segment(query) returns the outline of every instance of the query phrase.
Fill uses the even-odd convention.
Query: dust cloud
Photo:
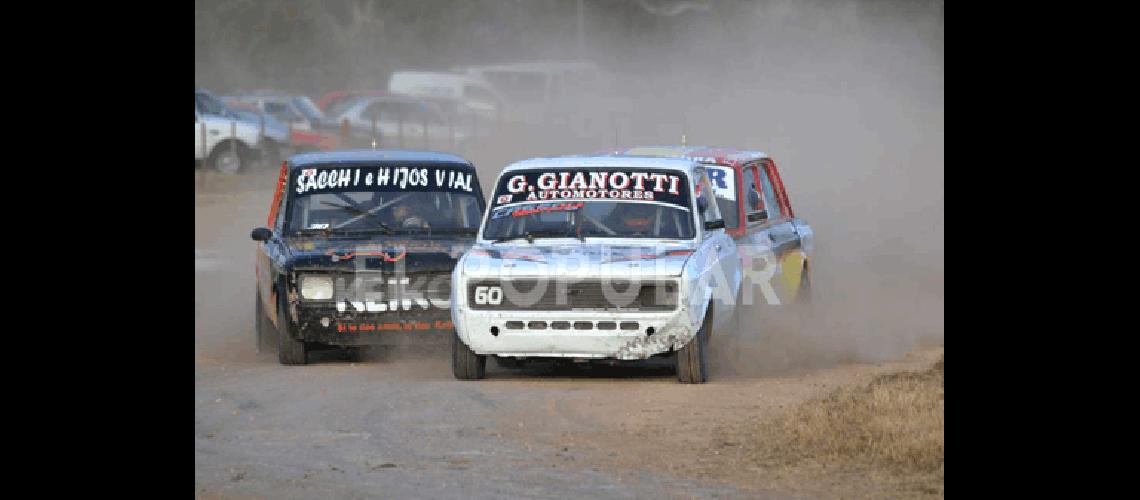
[[[809,311],[755,307],[749,314],[758,331],[718,337],[714,351],[714,375],[781,373],[848,361],[886,360],[944,340],[943,315],[944,249],[943,2],[863,2],[583,0],[581,43],[577,31],[577,1],[259,2],[230,1],[196,1],[196,84],[221,94],[268,87],[318,97],[326,91],[350,88],[385,88],[388,74],[397,69],[445,69],[453,65],[583,57],[596,62],[608,75],[605,86],[570,103],[587,120],[579,127],[508,127],[459,153],[476,163],[485,192],[505,164],[529,157],[584,153],[637,145],[686,143],[763,150],[777,161],[797,215],[811,224],[816,234],[813,267],[814,301]],[[235,271],[199,279],[199,335],[228,348],[252,347],[253,251],[247,230],[260,223],[269,199],[266,191],[235,191],[217,205],[198,204],[198,242]]]

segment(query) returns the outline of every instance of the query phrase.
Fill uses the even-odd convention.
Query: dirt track
[[[838,480],[805,480],[792,473],[744,468],[732,458],[732,443],[720,441],[720,428],[759,420],[840,385],[865,382],[878,372],[928,367],[941,354],[941,335],[918,343],[929,347],[897,362],[878,364],[839,364],[854,353],[812,350],[790,342],[769,342],[784,364],[765,363],[763,345],[753,347],[755,365],[723,364],[714,367],[712,382],[702,386],[678,386],[669,366],[656,363],[617,368],[538,365],[519,371],[497,370],[490,361],[487,381],[462,382],[452,379],[446,353],[398,352],[391,359],[353,364],[332,358],[304,367],[278,366],[274,352],[254,353],[252,336],[253,250],[248,230],[263,223],[269,192],[222,185],[223,179],[212,179],[211,193],[196,196],[195,341],[195,487],[199,497],[428,497],[432,498],[593,496],[602,497],[735,497],[792,498],[836,495]],[[270,186],[271,171],[242,180],[243,184]],[[879,495],[868,481],[864,490],[843,490],[845,495]],[[892,351],[879,357],[902,357]]]

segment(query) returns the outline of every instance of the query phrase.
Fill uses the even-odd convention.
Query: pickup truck
[[[452,319],[455,325],[452,354],[453,375],[460,380],[484,378],[486,358],[493,355],[502,366],[527,358],[635,360],[657,356],[672,357],[681,383],[704,383],[708,376],[708,343],[717,331],[737,329],[742,273],[734,239],[727,233],[721,205],[714,200],[711,169],[689,158],[644,158],[624,156],[535,158],[508,165],[500,174],[473,248],[458,261],[452,277]]]
[[[236,174],[244,170],[261,157],[263,143],[260,124],[243,118],[208,91],[196,89],[195,162],[205,162],[206,166],[225,174]]]

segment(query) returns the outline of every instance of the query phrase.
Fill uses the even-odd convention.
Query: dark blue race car
[[[459,257],[472,245],[486,205],[473,165],[465,159],[450,154],[411,151],[372,150],[301,154],[291,157],[282,167],[266,226],[254,229],[251,236],[257,243],[256,327],[258,347],[275,332],[281,364],[305,364],[312,348],[337,347],[356,353],[361,346],[403,343],[411,337],[442,345],[450,341],[454,327],[450,315],[451,273]]]

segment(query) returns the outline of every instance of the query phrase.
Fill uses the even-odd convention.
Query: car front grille
[[[483,280],[469,283],[467,294],[467,305],[476,310],[521,311],[568,311],[581,310],[604,311],[659,312],[676,310],[678,301],[678,284],[672,281],[588,280],[572,282],[545,280],[545,288],[541,281],[533,279],[513,280]]]

